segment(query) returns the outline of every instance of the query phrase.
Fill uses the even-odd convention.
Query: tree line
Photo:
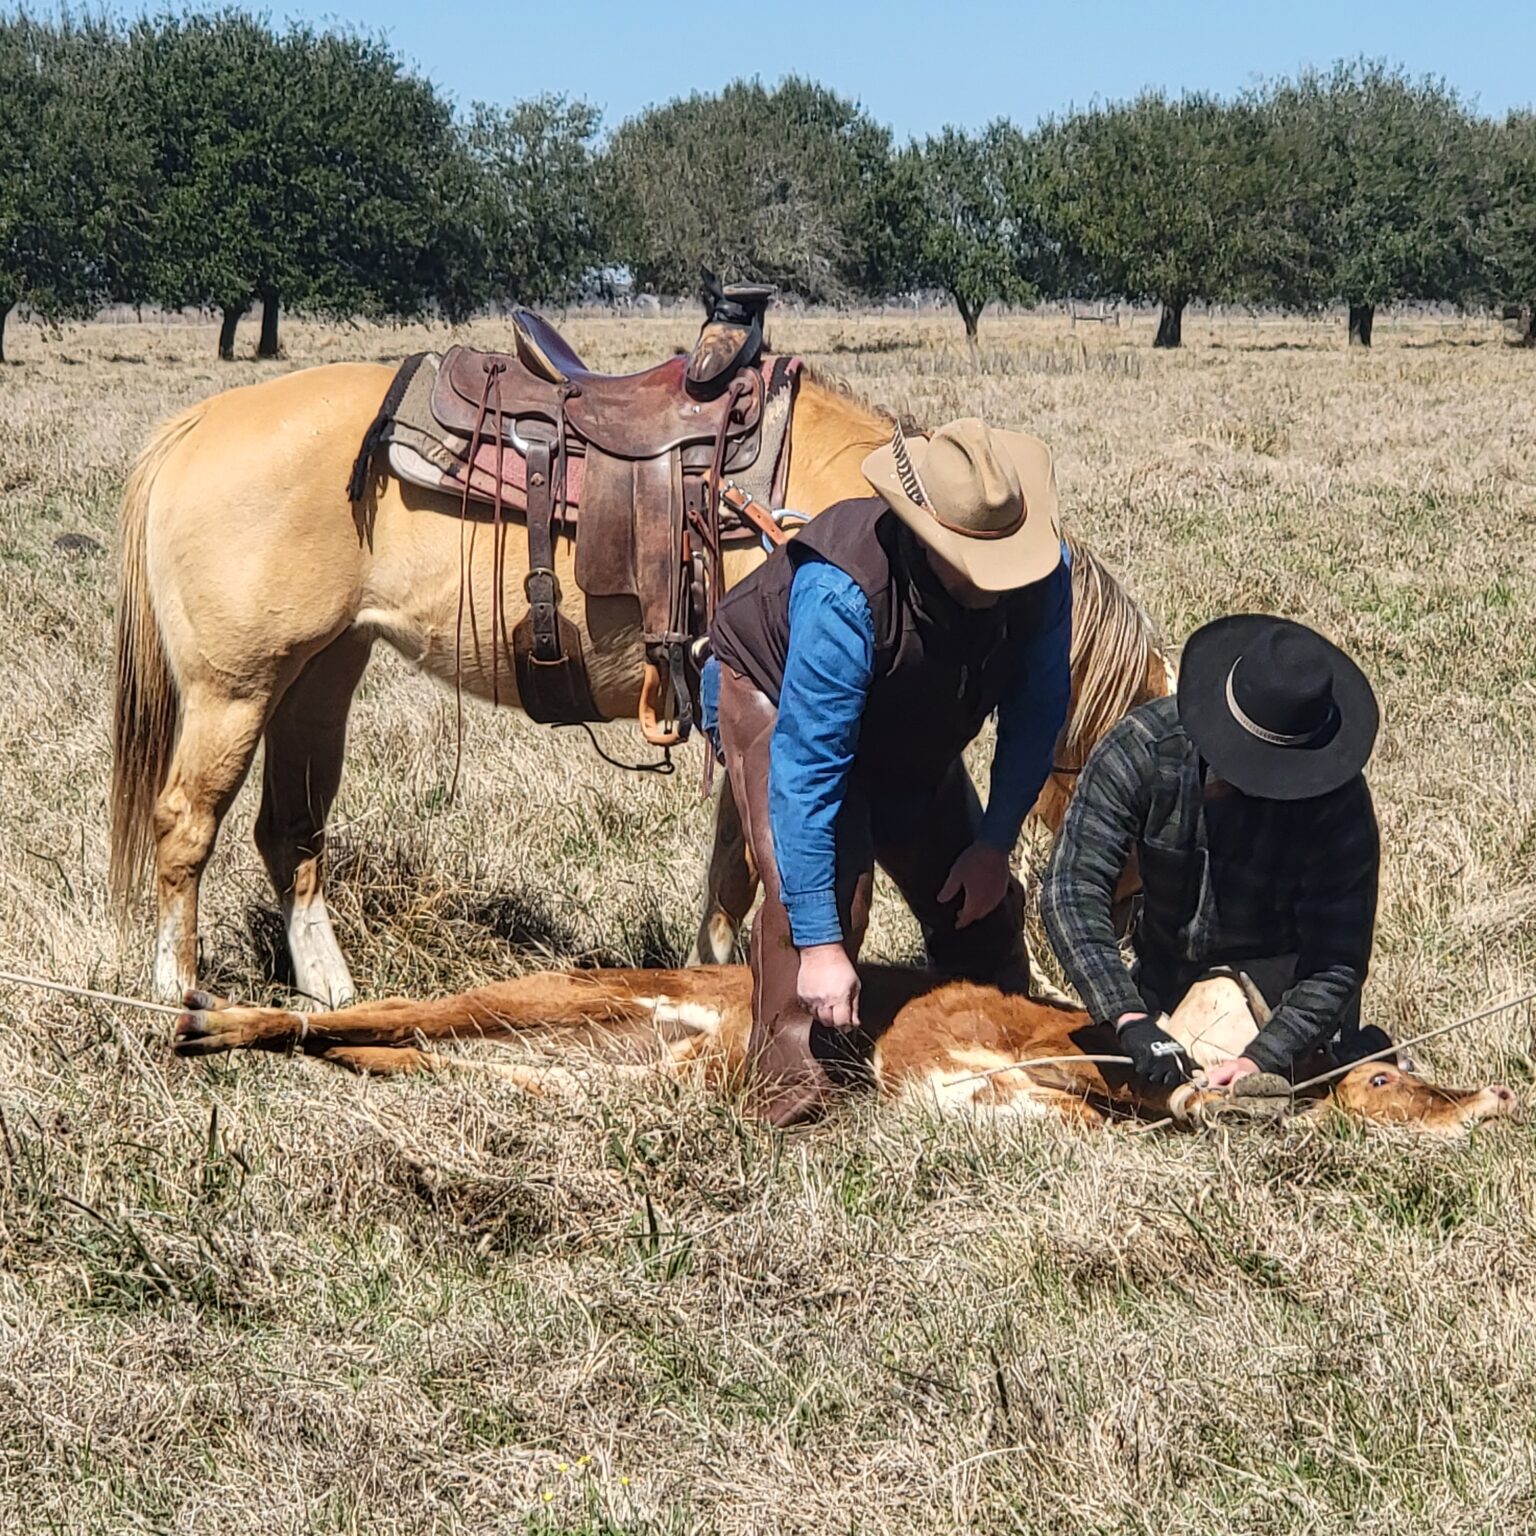
[[[140,19],[0,17],[0,360],[6,318],[19,304],[49,322],[89,316],[107,303],[203,309],[220,315],[219,355],[232,358],[241,317],[260,309],[258,356],[279,352],[279,314],[460,320],[493,304],[562,302],[628,278],[637,288],[674,295],[696,291],[701,267],[826,303],[867,302],[921,289],[947,292],[973,340],[986,305],[1065,297],[1159,303],[1158,345],[1178,346],[1185,307],[1199,300],[1311,310],[1347,305],[1351,340],[1368,346],[1377,307],[1408,300],[1519,307],[1528,344],[1536,339],[1536,113],[1481,118],[1445,84],[1364,60],[1263,85],[1234,98],[1153,93],[1048,119],[1028,132],[1006,121],[901,144],[857,104],[812,81],[740,82],[654,107],[606,132],[591,105],[554,96],[460,112],[377,38],[270,22],[233,11]]]

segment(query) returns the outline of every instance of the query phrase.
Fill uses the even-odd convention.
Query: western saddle
[[[438,363],[429,398],[442,484],[459,489],[465,518],[473,501],[491,506],[499,565],[504,515],[522,514],[528,537],[527,611],[508,633],[498,572],[492,630],[493,672],[509,640],[522,708],[535,720],[561,723],[602,719],[592,694],[577,628],[561,611],[562,593],[553,568],[556,533],[576,533],[575,576],[581,591],[592,597],[632,596],[640,603],[646,660],[640,724],[648,740],[666,747],[686,738],[692,725],[697,682],[696,641],[704,634],[723,588],[723,546],[730,537],[783,539],[773,521],[750,499],[727,497],[728,476],[752,467],[763,449],[765,401],[788,360],[761,360],[763,315],[774,290],[756,285],[723,286],[706,274],[711,304],[694,351],[633,375],[595,374],[549,321],[522,307],[512,313],[515,350],[505,354],[454,346]],[[404,368],[359,457],[354,500],[374,447],[391,438],[385,421],[406,391]]]

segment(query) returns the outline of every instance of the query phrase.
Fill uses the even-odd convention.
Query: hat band
[[[923,508],[946,530],[961,536],[978,540],[990,540],[1010,537],[1016,533],[1025,525],[1028,510],[1022,507],[1018,518],[1005,527],[983,530],[950,522],[930,504]]]
[[[1322,735],[1332,722],[1334,712],[1331,708],[1328,717],[1313,731],[1295,734],[1274,732],[1253,721],[1241,707],[1235,696],[1234,681],[1237,668],[1243,658],[1239,656],[1228,673],[1225,686],[1226,703],[1233,718],[1246,733],[1269,745],[1288,748],[1308,745]]]
[[[1021,495],[1019,516],[1003,528],[983,530],[951,522],[938,511],[928,494],[915,465],[911,460],[904,433],[897,422],[894,426],[891,446],[899,481],[909,500],[926,512],[943,528],[958,535],[979,540],[990,540],[1011,537],[1025,525],[1028,513],[1027,505]]]

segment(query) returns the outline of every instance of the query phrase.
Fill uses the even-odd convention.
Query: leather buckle
[[[530,604],[558,605],[563,597],[557,575],[551,568],[537,567],[529,570],[524,579],[524,594]],[[538,583],[538,592],[535,591],[535,583]]]

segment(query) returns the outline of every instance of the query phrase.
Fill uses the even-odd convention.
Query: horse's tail
[[[180,715],[179,693],[154,610],[148,579],[147,537],[150,502],[155,480],[169,455],[203,418],[204,406],[200,403],[159,424],[139,456],[126,485],[120,516],[119,583],[116,623],[116,661],[112,727],[113,759],[111,791],[110,888],[120,912],[134,899],[153,844],[153,807],[164,784],[175,743]]]

